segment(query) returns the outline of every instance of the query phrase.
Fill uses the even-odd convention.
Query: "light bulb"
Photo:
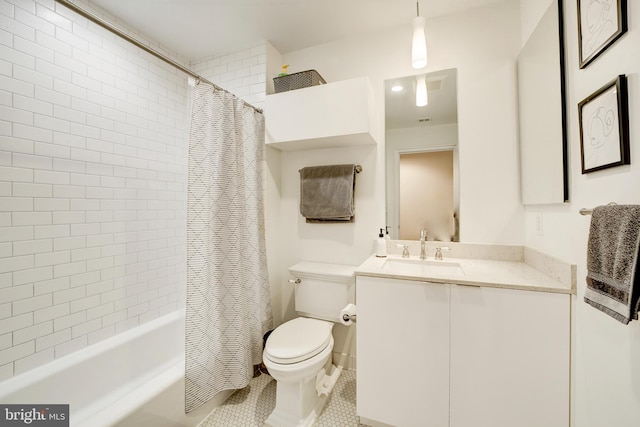
[[[427,64],[427,51],[425,31],[426,18],[418,16],[413,21],[413,30],[412,53],[412,68],[417,69],[424,68]]]
[[[416,96],[416,106],[421,107],[428,105],[428,95],[426,81],[426,77],[424,76],[417,77]]]

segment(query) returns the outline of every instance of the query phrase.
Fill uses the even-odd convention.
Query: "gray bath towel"
[[[354,220],[354,195],[356,166],[352,164],[344,164],[342,165],[334,165],[307,167],[300,169],[300,213],[310,222],[349,222]]]
[[[625,324],[634,319],[638,319],[638,307],[640,292],[640,275],[638,271],[638,258],[640,246],[640,205],[609,205],[595,208],[592,215],[587,252],[587,286],[584,299],[589,304]]]

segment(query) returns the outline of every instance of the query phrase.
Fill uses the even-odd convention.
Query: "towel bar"
[[[355,165],[354,170],[356,173],[360,173],[363,169],[361,165]],[[301,171],[300,169],[299,172]]]
[[[593,213],[593,209],[581,208],[579,211],[580,214],[583,215],[590,215]],[[615,202],[611,202],[607,204],[610,205],[616,205],[616,203]]]

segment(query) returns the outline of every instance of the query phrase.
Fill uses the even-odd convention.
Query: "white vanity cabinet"
[[[448,286],[407,280],[395,280],[358,276],[356,280],[357,322],[357,411],[362,423],[369,425],[414,426],[447,427],[449,423],[449,323],[450,290]]]
[[[451,357],[450,361],[451,413],[451,427],[569,427],[570,405],[570,295],[566,294],[472,286],[451,285]]]
[[[357,412],[363,423],[374,426],[485,427],[568,427],[570,406],[570,294],[437,283],[363,276],[356,276],[356,298],[358,310],[357,353]]]

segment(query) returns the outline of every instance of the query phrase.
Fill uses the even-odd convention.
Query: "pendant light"
[[[422,75],[417,77],[416,92],[416,106],[419,107],[428,106],[428,96],[426,80],[426,76]]]
[[[427,64],[427,51],[425,31],[426,20],[424,17],[420,17],[419,8],[419,2],[417,2],[417,16],[413,21],[413,30],[412,53],[412,67],[415,69],[419,69],[424,68]]]

